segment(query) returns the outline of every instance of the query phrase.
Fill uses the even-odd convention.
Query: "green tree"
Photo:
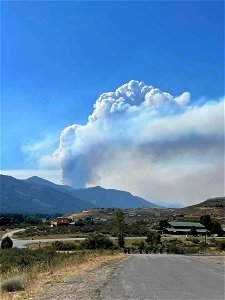
[[[195,226],[193,226],[190,231],[190,235],[195,236],[199,235],[198,234],[196,229]]]
[[[154,246],[152,245],[157,245],[159,244],[161,240],[161,236],[160,233],[152,231],[148,231],[146,241],[148,244]]]
[[[212,234],[224,235],[222,234],[224,233],[222,228],[220,224],[221,223],[219,223],[216,221],[215,220],[212,224],[212,228],[210,232]]]
[[[160,230],[161,230],[165,229],[168,225],[168,220],[164,219],[162,220],[160,220],[159,225]]]
[[[115,213],[114,222],[113,220],[113,225],[112,234],[117,237],[118,241],[118,244],[120,248],[123,248],[125,244],[125,239],[124,241],[126,226],[126,224],[124,220],[124,215],[122,210],[118,209]]]
[[[212,228],[212,221],[210,215],[204,215],[200,217],[200,223],[201,223],[205,226],[207,230],[211,230]]]
[[[8,237],[3,238],[1,244],[1,248],[4,249],[8,249],[13,247],[13,242],[10,237],[6,236]]]

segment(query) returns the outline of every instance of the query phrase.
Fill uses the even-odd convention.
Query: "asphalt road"
[[[224,265],[220,265],[213,262],[207,261],[191,256],[152,254],[154,255],[142,255],[132,255],[130,259],[122,263],[115,273],[112,278],[104,288],[101,294],[101,299],[106,300],[118,300],[133,299],[147,300],[165,299],[176,300],[189,299],[204,300],[208,299],[212,300],[225,299],[224,285],[225,275]]]

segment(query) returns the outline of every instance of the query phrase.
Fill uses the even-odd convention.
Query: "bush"
[[[1,284],[1,291],[10,292],[20,291],[25,289],[25,278],[23,276],[19,276],[10,279],[4,280]]]
[[[187,245],[182,241],[175,239],[172,240],[166,241],[163,243],[164,251],[171,254],[185,254],[198,253],[200,248],[193,245]]]
[[[68,251],[73,250],[73,251],[77,249],[77,245],[76,242],[66,242],[56,241],[52,243],[52,248],[57,251]]]
[[[98,234],[94,234],[92,235],[80,243],[80,248],[83,249],[113,249],[114,247],[114,243],[108,238],[103,235]]]
[[[13,244],[13,243],[10,237],[6,236],[8,237],[3,238],[1,244],[1,248],[4,249],[8,249],[12,248]]]
[[[161,240],[161,236],[160,233],[152,231],[149,231],[147,234],[146,242],[150,245],[155,245],[159,244]]]
[[[223,251],[225,250],[225,241],[220,241],[219,243],[218,241],[217,248],[218,250]]]
[[[199,244],[200,243],[199,239],[194,238],[193,240],[192,238],[192,243],[195,244]]]

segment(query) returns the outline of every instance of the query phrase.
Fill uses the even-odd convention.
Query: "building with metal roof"
[[[204,225],[198,222],[184,222],[176,221],[175,221],[168,222],[167,226],[163,231],[164,233],[173,234],[178,234],[182,235],[183,234],[185,235],[190,234],[191,229],[195,228],[198,234],[206,234],[207,230]]]

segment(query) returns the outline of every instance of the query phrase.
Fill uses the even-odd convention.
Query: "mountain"
[[[78,198],[84,201],[87,201],[99,207],[106,208],[136,208],[145,206],[146,207],[156,207],[156,205],[139,197],[135,196],[128,192],[112,189],[106,189],[99,186],[95,186],[97,187],[93,187],[84,189],[76,189],[74,193]]]
[[[106,189],[99,186],[83,189],[73,189],[72,187],[64,185],[58,185],[46,180],[36,176],[24,180],[27,182],[51,187],[58,190],[76,197],[83,201],[91,203],[91,206],[106,208],[137,208],[145,206],[146,207],[158,207],[155,204],[145,200],[145,199],[135,196],[128,192],[112,189]]]
[[[157,206],[139,197],[134,196],[127,192],[109,189],[105,189],[100,187],[96,187],[85,189],[74,189],[71,187],[64,185],[58,185],[39,177],[32,177],[25,180],[19,180],[10,176],[0,175],[1,192],[0,197],[0,210],[3,214],[4,212],[25,213],[55,213],[66,214],[71,212],[75,212],[88,209],[89,208],[103,207],[122,208],[136,208],[144,206]]]
[[[70,212],[79,211],[96,206],[79,199],[76,197],[69,194],[46,185],[42,185],[31,182],[16,179],[10,176],[0,175],[1,192],[0,197],[0,208],[2,213],[6,212],[23,213],[31,213],[29,214],[38,213],[58,213],[62,214]]]

